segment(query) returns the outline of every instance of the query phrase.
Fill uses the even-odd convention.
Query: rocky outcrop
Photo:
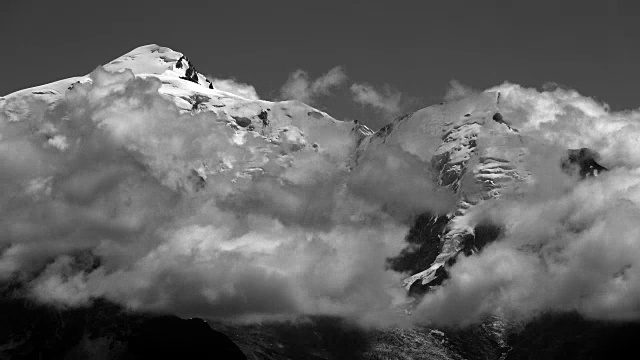
[[[214,89],[213,85],[207,78],[200,74],[187,58],[183,54],[174,65],[174,71],[183,71],[183,75],[179,78],[186,80],[199,84],[206,87],[210,89]]]

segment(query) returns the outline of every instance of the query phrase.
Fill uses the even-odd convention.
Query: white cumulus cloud
[[[370,106],[385,113],[386,115],[391,116],[398,115],[401,110],[401,106],[402,94],[388,86],[378,89],[375,88],[371,85],[354,83],[350,88],[355,102],[360,104]]]
[[[280,90],[281,98],[287,100],[299,100],[308,104],[313,104],[319,96],[324,96],[330,94],[332,90],[341,85],[348,79],[342,67],[337,66],[315,79],[312,79],[306,71],[299,69],[290,74],[288,79]]]

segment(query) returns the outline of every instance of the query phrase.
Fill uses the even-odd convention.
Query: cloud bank
[[[489,90],[501,92],[500,111],[513,127],[518,129],[532,181],[472,209],[472,223],[493,223],[503,229],[498,240],[477,254],[461,258],[450,268],[450,278],[412,307],[400,282],[406,275],[386,269],[386,260],[404,249],[409,217],[422,212],[449,213],[459,199],[434,187],[429,164],[395,146],[381,145],[364,153],[354,168],[355,137],[327,123],[315,121],[299,124],[309,141],[320,144],[319,148],[272,142],[252,132],[244,133],[242,145],[233,140],[241,136],[214,113],[182,114],[173,103],[159,94],[160,81],[137,78],[130,72],[109,73],[99,68],[91,74],[92,82],[74,86],[55,106],[33,99],[7,99],[0,113],[0,280],[18,295],[65,306],[80,305],[102,297],[139,309],[239,320],[289,317],[301,314],[328,314],[348,317],[369,324],[425,323],[466,325],[495,314],[523,320],[547,311],[575,310],[598,319],[639,319],[640,290],[640,154],[637,143],[640,133],[640,112],[610,112],[605,105],[567,89],[540,92],[508,83]],[[612,171],[582,181],[563,173],[557,163],[567,148],[589,147],[601,155],[600,162]]]
[[[386,259],[403,249],[408,217],[416,211],[444,211],[455,201],[428,184],[427,165],[400,149],[388,148],[361,160],[362,170],[353,178],[349,169],[356,144],[355,136],[330,122],[314,121],[298,124],[310,141],[320,144],[319,150],[310,146],[292,148],[286,143],[273,142],[253,132],[237,133],[214,113],[182,114],[171,101],[157,93],[161,83],[153,78],[139,79],[130,72],[110,73],[98,68],[91,75],[92,82],[77,84],[54,106],[30,99],[8,99],[0,113],[0,210],[0,278],[4,284],[14,284],[15,294],[67,307],[84,304],[96,298],[106,298],[136,309],[169,312],[185,316],[218,317],[238,320],[294,316],[301,314],[329,314],[349,317],[367,323],[398,322],[396,305],[407,300],[399,284],[404,275],[386,269]],[[408,202],[395,197],[405,189],[421,193]],[[376,172],[381,157],[393,168]],[[401,177],[392,169],[415,171],[411,176]],[[240,135],[244,143],[234,141]],[[369,178],[375,171],[375,183]],[[377,196],[388,191],[387,198]]]

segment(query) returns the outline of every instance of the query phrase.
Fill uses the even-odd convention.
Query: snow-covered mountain
[[[77,243],[84,242],[83,233],[50,214],[18,214],[17,217],[53,217],[55,221],[51,228],[75,241],[75,234],[83,238],[66,249],[67,242],[62,241],[52,250],[37,250],[38,255],[26,258],[34,273],[25,278],[29,281],[39,276],[46,279],[45,285],[53,283],[54,289],[44,288],[49,293],[64,295],[62,300],[67,301],[63,280],[72,283],[71,293],[77,290],[82,295],[94,290],[87,297],[111,296],[114,301],[124,303],[128,305],[142,303],[149,297],[151,305],[163,310],[176,308],[181,309],[209,305],[216,310],[235,307],[229,303],[236,302],[236,287],[241,288],[243,283],[258,288],[257,293],[262,294],[268,286],[277,286],[288,281],[294,282],[293,291],[286,288],[285,310],[278,308],[274,310],[263,304],[261,298],[256,304],[247,299],[253,292],[245,290],[248,296],[240,291],[240,299],[248,304],[246,309],[239,305],[238,313],[247,312],[265,313],[281,311],[286,314],[300,310],[292,305],[293,311],[286,307],[299,300],[298,296],[310,303],[307,292],[314,301],[317,296],[330,305],[322,309],[323,302],[319,301],[321,310],[310,306],[312,314],[340,314],[344,302],[349,310],[359,315],[358,308],[367,304],[375,312],[387,305],[379,306],[376,301],[368,301],[379,296],[381,292],[363,290],[367,301],[359,303],[360,298],[349,291],[365,279],[378,286],[382,281],[366,277],[375,270],[383,271],[381,262],[371,265],[368,256],[380,255],[374,250],[385,241],[369,241],[382,228],[374,228],[376,222],[388,215],[377,212],[371,218],[350,212],[361,203],[345,205],[335,217],[348,218],[350,226],[354,224],[366,228],[373,228],[360,243],[358,237],[349,232],[342,219],[337,220],[338,235],[325,242],[317,241],[327,229],[322,227],[307,232],[283,233],[287,236],[304,238],[303,245],[293,242],[287,243],[280,241],[282,224],[287,225],[286,217],[298,216],[297,212],[306,210],[307,203],[322,202],[325,189],[317,189],[320,194],[306,196],[322,184],[325,173],[332,173],[332,168],[339,168],[341,174],[358,174],[363,180],[380,173],[371,170],[372,164],[366,162],[379,150],[400,149],[403,156],[374,158],[373,168],[408,170],[397,165],[399,163],[425,167],[416,172],[432,178],[424,179],[440,192],[447,193],[446,199],[455,199],[454,207],[445,213],[437,211],[448,206],[435,207],[425,206],[437,192],[430,191],[411,193],[409,197],[417,198],[419,212],[412,213],[409,220],[401,217],[410,227],[405,246],[397,256],[386,259],[390,268],[404,274],[403,278],[393,277],[395,289],[406,294],[402,287],[412,295],[420,295],[434,289],[449,277],[449,271],[462,254],[469,256],[482,251],[485,245],[497,239],[505,231],[500,226],[486,221],[478,213],[482,211],[482,206],[492,199],[497,199],[507,194],[511,196],[518,195],[521,188],[527,188],[537,181],[535,172],[531,167],[530,157],[532,146],[538,146],[539,139],[531,136],[532,132],[522,131],[523,117],[505,97],[500,87],[467,95],[460,99],[428,107],[407,115],[402,116],[375,132],[358,122],[340,121],[326,113],[298,101],[270,101],[251,99],[215,88],[211,81],[197,71],[192,62],[182,53],[156,45],[147,45],[135,49],[85,76],[74,77],[19,91],[0,98],[0,124],[18,124],[21,120],[24,125],[18,129],[6,128],[26,137],[41,149],[64,151],[68,148],[77,145],[89,132],[82,128],[83,116],[75,116],[72,126],[65,123],[73,114],[74,108],[63,108],[65,102],[74,104],[80,98],[83,109],[90,109],[97,128],[108,125],[129,148],[131,157],[138,156],[152,158],[126,165],[121,169],[116,167],[110,168],[119,158],[105,160],[93,153],[93,158],[105,162],[107,170],[94,176],[86,173],[84,169],[72,169],[67,179],[63,176],[56,180],[58,169],[84,159],[76,154],[69,158],[67,163],[47,154],[41,157],[46,160],[53,159],[54,166],[48,167],[43,176],[37,171],[31,173],[16,166],[20,175],[19,179],[29,178],[28,183],[17,186],[30,201],[25,207],[39,208],[43,194],[54,199],[57,195],[51,188],[57,186],[63,198],[67,196],[72,204],[79,203],[83,206],[92,202],[105,202],[109,211],[101,212],[103,208],[89,208],[87,217],[79,219],[103,226],[101,216],[108,218],[108,230],[124,238],[121,234],[133,233],[132,238],[137,240],[140,233],[135,227],[136,221],[144,222],[136,217],[136,208],[129,212],[128,207],[133,203],[128,188],[116,194],[127,209],[123,210],[105,199],[114,195],[92,198],[88,195],[92,191],[115,181],[120,171],[125,173],[136,167],[144,168],[139,177],[133,177],[136,191],[156,183],[146,181],[149,173],[165,172],[152,181],[167,182],[172,186],[188,188],[184,197],[195,196],[208,190],[208,184],[219,184],[223,200],[220,208],[238,206],[239,210],[226,213],[221,222],[231,222],[248,212],[243,206],[257,208],[256,214],[264,207],[281,223],[274,225],[256,217],[244,221],[253,221],[251,229],[260,229],[267,233],[266,240],[250,232],[232,236],[222,232],[206,233],[207,227],[202,226],[194,231],[192,224],[199,224],[188,210],[181,209],[183,217],[174,219],[176,232],[165,231],[164,244],[159,246],[156,239],[152,237],[145,246],[150,247],[136,256],[120,255],[124,252],[118,242],[112,249],[105,245],[109,241],[97,238],[93,244],[77,246]],[[144,143],[145,132],[132,133],[130,137],[136,137],[136,142],[125,142],[129,139],[118,131],[137,131],[136,126],[123,126],[140,119],[134,117],[128,118],[127,111],[141,107],[144,114],[146,90],[157,99],[159,93],[162,99],[172,105],[166,110],[176,112],[167,119],[194,123],[194,131],[219,132],[221,136],[201,137],[189,135],[175,140],[147,123],[143,130],[155,130],[155,138]],[[193,287],[198,289],[194,302],[187,296],[177,295],[163,287],[164,282],[156,289],[147,283],[160,279],[175,277],[165,283],[173,291],[179,281],[190,281],[204,273],[217,275],[216,271],[234,273],[238,264],[257,260],[264,260],[255,267],[264,269],[266,276],[258,278],[222,279],[223,286],[215,279],[203,286],[195,281]],[[583,178],[597,175],[606,169],[598,163],[598,154],[587,148],[566,146],[561,149],[567,154],[561,159],[549,158],[551,166]],[[22,226],[9,235],[8,239],[22,239],[22,230],[27,244],[13,247],[10,240],[1,251],[11,259],[0,264],[0,270],[9,272],[14,270],[21,251],[31,245],[40,234],[32,235]],[[79,265],[66,257],[67,253],[80,254],[87,248],[106,256],[114,255],[119,263],[106,270],[102,269],[96,270],[101,260],[87,261]],[[502,325],[497,322],[487,321],[481,325],[484,341],[497,345],[496,353],[502,353]],[[446,347],[446,337],[440,331],[430,332],[428,336],[420,332],[398,332],[400,338],[412,333],[415,341],[429,340],[425,347]],[[396,191],[393,181],[404,178],[405,174],[400,172],[395,178],[372,187],[363,186],[364,191],[377,190],[365,196],[366,200],[379,197],[378,205],[386,200],[383,191]],[[161,266],[181,257],[192,259],[195,264],[186,277],[180,278],[183,274],[173,268],[167,270]],[[341,197],[343,188],[353,185],[347,177],[327,176],[328,182],[332,182],[332,192],[326,197]],[[218,148],[211,148],[217,144],[199,144],[180,154],[173,154],[181,147],[168,142],[175,141],[179,142],[185,139],[206,142],[219,142],[224,144]],[[235,187],[248,190],[245,198],[240,195],[235,204],[226,203],[227,187]],[[42,108],[55,115],[56,125],[45,121],[22,121],[43,115]],[[72,209],[70,217],[82,212],[63,202],[46,209],[54,214],[60,209]],[[17,158],[16,163],[23,161],[20,149],[32,150],[16,141],[17,150],[6,153]],[[126,271],[133,267],[132,275],[109,278],[122,263]],[[116,284],[126,278],[134,278],[134,285],[128,284],[133,291],[122,291]],[[253,189],[246,184],[258,179],[262,174],[267,178],[262,186]],[[215,268],[215,262],[224,263],[224,257],[238,257],[227,267]],[[108,117],[102,116],[99,107],[101,102],[106,102],[110,105]],[[233,301],[217,303],[218,299],[226,300],[227,293],[213,291],[226,286]],[[334,210],[333,205],[311,207],[313,212]],[[275,196],[253,199],[262,196],[261,191],[268,188],[274,190]],[[252,267],[237,272],[243,275],[260,273]],[[333,283],[326,278],[341,277],[346,273],[346,281]],[[329,257],[325,254],[338,254],[338,250],[353,251],[344,256]],[[305,196],[289,195],[285,191],[301,189]],[[62,268],[60,278],[56,278],[58,269],[43,272],[54,265]],[[192,238],[192,232],[202,232],[205,240]],[[406,192],[414,189],[431,189],[422,185],[400,190]],[[383,159],[393,166],[385,167],[374,162]],[[217,237],[224,240],[210,245],[206,240]],[[410,302],[401,302],[399,307],[405,309],[415,304]],[[351,236],[349,245],[342,244],[343,235]],[[304,219],[292,226],[303,228],[307,225]],[[285,276],[281,279],[274,275],[287,275],[287,271],[292,272],[294,280]],[[119,210],[131,218],[123,219],[116,216]],[[209,297],[204,304],[197,302],[198,296]],[[296,162],[307,162],[306,167],[296,168]],[[210,152],[192,154],[204,147]],[[146,192],[136,194],[146,202]],[[81,188],[76,194],[68,189],[74,187]],[[90,103],[94,96],[99,98],[98,104]],[[98,286],[90,283],[93,278],[99,279]],[[231,227],[223,229],[230,234],[236,229]],[[126,110],[120,111],[121,102],[133,102],[121,107]],[[153,152],[163,152],[161,156],[149,156]],[[279,247],[283,249],[284,255],[278,253],[274,249]],[[327,263],[316,266],[317,258]],[[94,149],[87,145],[81,149],[89,151]],[[309,275],[317,272],[322,275],[317,278]],[[157,114],[146,115],[145,122]],[[133,246],[126,249],[136,252],[138,248]],[[338,266],[333,265],[336,258],[341,261]],[[379,256],[378,260],[384,261],[387,254],[383,252],[386,256]],[[62,253],[62,260],[52,261]],[[130,92],[136,96],[119,96]],[[331,294],[325,300],[323,291]],[[156,226],[159,222],[150,221],[151,226]],[[6,184],[14,186],[11,178]],[[290,293],[295,293],[292,299],[287,298]],[[313,214],[320,218],[327,214]],[[298,256],[300,261],[289,261]],[[167,121],[159,126],[171,125]],[[295,283],[298,279],[305,287]],[[303,262],[305,256],[312,260]],[[175,203],[168,201],[161,206]],[[31,154],[25,151],[27,160]],[[276,204],[265,206],[269,201]],[[205,206],[198,209],[211,210]],[[89,227],[89,231],[101,232],[93,229]],[[281,294],[275,292],[274,299]],[[340,299],[333,304],[334,297]],[[212,121],[216,127],[209,127]],[[52,273],[52,279],[45,278]],[[264,280],[267,287],[261,287]],[[101,283],[109,283],[110,288]],[[361,169],[368,166],[367,172]],[[314,162],[322,163],[316,167]]]
[[[225,118],[230,123],[241,129],[252,129],[266,136],[276,136],[296,121],[311,119],[331,122],[346,128],[353,128],[364,136],[372,132],[364,126],[339,122],[326,113],[296,101],[273,102],[247,99],[231,93],[214,88],[210,80],[196,70],[192,63],[181,53],[168,48],[152,44],[139,47],[104,65],[104,69],[111,72],[132,71],[136,77],[157,79],[161,81],[160,93],[173,100],[178,107],[186,112],[211,111]],[[76,84],[91,82],[91,78],[87,75],[60,80],[55,82],[18,91],[0,98],[2,109],[7,115],[16,117],[20,114],[13,112],[17,106],[12,106],[12,102],[18,102],[22,99],[31,97],[45,101],[50,104],[54,103]],[[292,135],[287,135],[293,140]]]
[[[405,288],[423,291],[447,278],[446,270],[460,253],[472,254],[497,237],[500,230],[488,224],[474,224],[468,215],[470,210],[485,200],[498,197],[504,189],[512,190],[531,181],[531,176],[522,159],[527,155],[527,141],[501,112],[500,91],[490,90],[447,103],[438,104],[401,117],[375,132],[360,123],[338,121],[326,113],[297,101],[285,101],[277,102],[249,99],[215,88],[210,80],[200,73],[184,54],[159,45],[146,45],[135,49],[103,66],[109,72],[132,72],[137,78],[158,80],[160,84],[158,91],[177,106],[184,113],[210,112],[234,131],[232,141],[238,145],[244,144],[248,138],[261,138],[268,146],[251,159],[224,161],[220,164],[203,164],[193,168],[188,176],[196,188],[206,181],[209,174],[232,169],[238,177],[249,177],[268,161],[265,152],[275,153],[283,146],[289,151],[328,151],[332,144],[321,144],[313,133],[326,126],[350,134],[356,148],[351,161],[344,166],[356,166],[364,154],[382,144],[397,146],[430,166],[436,184],[454,194],[459,200],[455,210],[446,215],[422,214],[415,223],[413,230],[418,236],[413,239],[414,245],[391,262],[392,267],[411,274],[402,282]],[[78,84],[88,84],[93,81],[91,75],[65,79],[16,92],[0,98],[0,112],[11,121],[25,116],[22,104],[26,101],[40,101],[52,107]],[[576,151],[566,158],[569,164],[578,162],[582,176],[605,169],[595,162],[595,155],[587,150]]]
[[[455,101],[431,106],[401,117],[365,139],[358,148],[359,154],[382,143],[395,145],[431,164],[435,183],[455,193],[459,200],[455,210],[446,215],[423,214],[416,222],[408,239],[413,245],[391,261],[392,268],[413,273],[402,284],[413,293],[422,293],[440,284],[448,277],[447,269],[454,264],[459,254],[472,255],[497,238],[503,230],[497,225],[478,221],[478,214],[471,211],[486,200],[499,198],[503,192],[517,193],[519,188],[529,186],[536,181],[525,160],[530,153],[530,147],[536,140],[523,135],[502,111],[500,101],[500,90],[490,90]],[[567,153],[557,165],[568,173],[574,172],[582,177],[593,176],[606,169],[597,162],[598,154],[588,148],[578,149],[567,149]]]
[[[478,239],[474,231],[475,224],[471,224],[468,215],[470,209],[483,200],[498,197],[504,188],[512,188],[519,183],[527,181],[529,174],[522,161],[526,153],[525,141],[501,114],[498,101],[499,93],[489,91],[454,102],[432,106],[403,117],[388,125],[362,143],[362,147],[371,147],[381,143],[395,144],[431,164],[435,175],[434,182],[459,196],[459,202],[455,211],[440,220],[436,214],[425,225],[439,234],[438,254],[429,267],[411,276],[404,281],[404,286],[409,288],[418,281],[423,285],[427,285],[445,276],[444,268],[462,251],[468,254],[479,250],[487,239]]]
[[[303,150],[307,151],[322,152],[327,150],[326,144],[320,144],[315,132],[322,132],[322,128],[329,127],[338,132],[350,135],[354,142],[358,142],[373,133],[369,128],[356,122],[345,122],[336,120],[326,113],[296,100],[275,102],[250,99],[215,88],[209,80],[197,70],[184,54],[165,47],[152,44],[139,47],[106,64],[102,68],[107,71],[115,73],[132,72],[136,78],[158,80],[160,84],[158,91],[177,106],[181,113],[192,114],[204,112],[213,114],[217,120],[225,123],[234,133],[230,141],[237,145],[242,145],[250,138],[254,138],[269,149],[256,149],[254,157],[224,161],[220,164],[204,164],[193,169],[194,173],[189,175],[196,184],[207,178],[207,173],[223,171],[233,168],[236,175],[242,177],[249,176],[270,160],[263,153],[278,153],[280,148],[285,148],[285,152]],[[39,86],[18,91],[0,98],[0,112],[11,121],[17,121],[27,116],[25,103],[45,102],[49,108],[54,108],[67,92],[79,84],[91,84],[92,78],[90,74],[85,76],[74,77]],[[279,160],[287,162],[286,156],[282,155]]]

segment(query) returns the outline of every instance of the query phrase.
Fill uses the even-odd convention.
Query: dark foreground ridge
[[[381,329],[363,328],[337,317],[323,316],[313,316],[294,321],[273,322],[239,325],[211,322],[212,327],[229,335],[241,348],[249,360],[419,360],[462,360],[466,359],[489,360],[498,359],[503,351],[494,334],[483,325],[474,325],[464,329],[447,329],[437,330],[424,326],[417,326],[411,329],[391,328]]]
[[[576,313],[565,313],[563,314],[548,314],[540,317],[526,324],[520,331],[514,332],[508,337],[508,343],[512,347],[505,360],[538,359],[625,359],[635,358],[638,348],[638,339],[640,339],[640,322],[612,322],[588,320]]]
[[[161,359],[203,359],[238,360],[247,359],[239,348],[225,335],[212,329],[206,322],[200,319],[181,319],[174,316],[149,314],[132,312],[112,303],[102,300],[97,301],[88,307],[61,310],[22,299],[1,299],[0,310],[4,318],[0,326],[0,358],[5,359]]]

